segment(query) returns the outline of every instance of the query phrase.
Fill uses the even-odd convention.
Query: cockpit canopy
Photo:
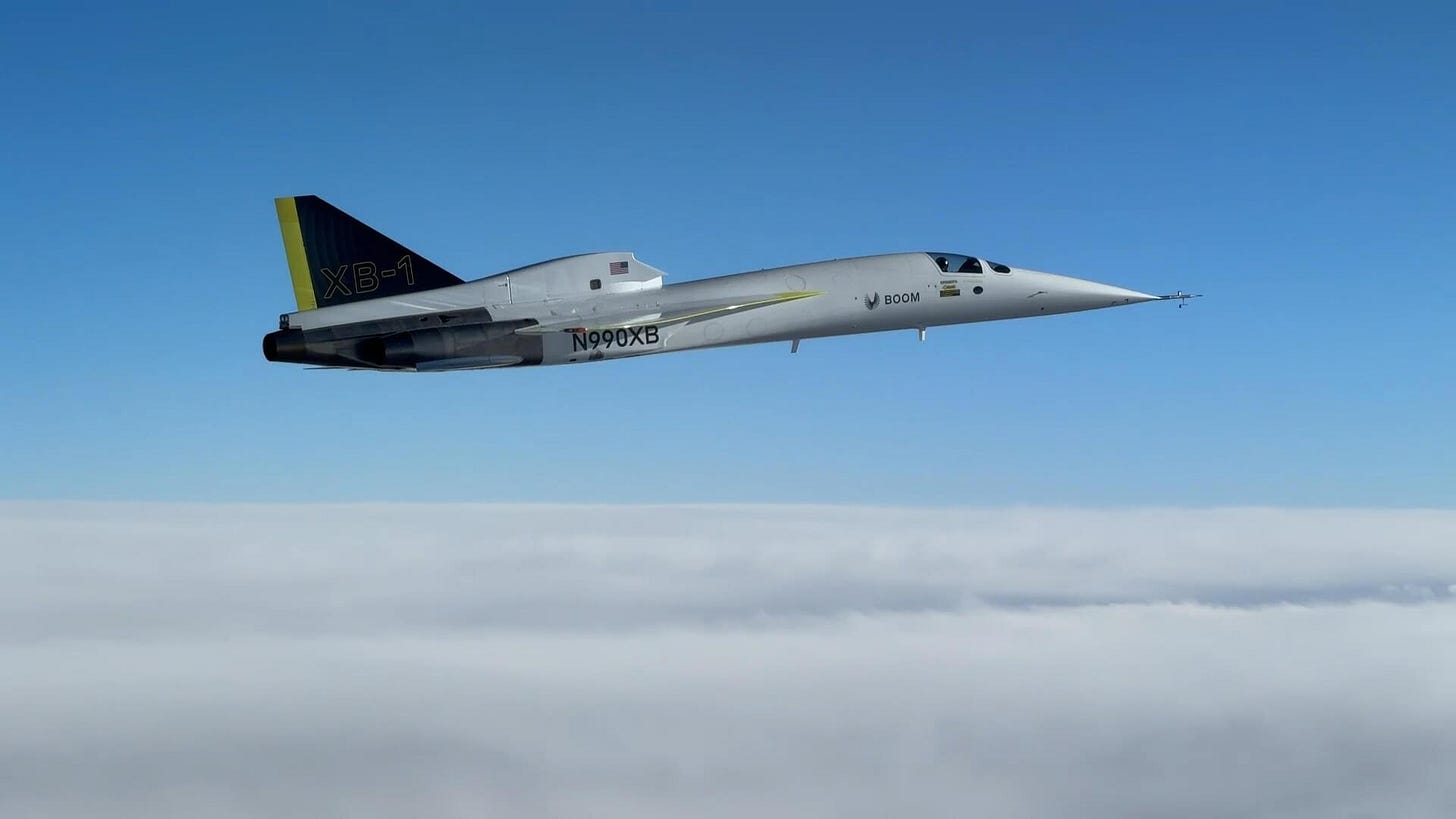
[[[953,253],[927,252],[942,272],[956,273],[981,274],[985,272],[983,268],[983,262],[977,258]],[[984,265],[999,273],[1010,273],[1009,266],[985,260]]]

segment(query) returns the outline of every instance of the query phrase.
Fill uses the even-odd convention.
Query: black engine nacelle
[[[269,333],[263,338],[263,352],[267,360],[277,362],[306,363],[312,360],[309,347],[303,331],[294,329],[292,330],[281,330]]]
[[[452,327],[438,327],[368,336],[348,334],[358,326],[320,328],[308,330],[286,329],[267,334],[263,340],[263,353],[269,361],[312,364],[326,366],[405,368],[457,359],[473,359],[539,363],[542,358],[542,340],[537,336],[516,336],[515,330],[535,323],[530,320],[465,324]]]
[[[357,344],[356,352],[361,359],[380,366],[413,366],[421,363],[453,359],[497,356],[506,357],[530,358],[526,350],[534,340],[539,348],[539,339],[526,339],[514,334],[517,329],[533,322],[513,321],[419,330],[362,340]],[[539,362],[539,349],[534,357]]]

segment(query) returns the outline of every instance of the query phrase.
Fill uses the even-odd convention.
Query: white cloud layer
[[[1456,816],[1456,513],[1435,511],[1207,510],[926,510],[825,507],[285,506],[0,503],[0,816],[634,816]]]

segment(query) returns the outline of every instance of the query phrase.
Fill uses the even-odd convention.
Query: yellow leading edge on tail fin
[[[305,251],[295,197],[283,197],[274,199],[296,300],[299,311],[316,309],[317,301]]]
[[[461,284],[462,280],[430,261],[318,197],[310,194],[274,199],[298,308],[304,311],[371,299],[393,297]]]

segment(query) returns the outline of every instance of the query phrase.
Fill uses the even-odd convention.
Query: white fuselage
[[[610,344],[579,334],[548,334],[542,364],[572,363],[599,358],[612,358],[691,349],[908,329],[1061,313],[1153,300],[1153,296],[1067,277],[1014,268],[1006,272],[957,273],[942,271],[925,253],[905,253],[803,264],[676,284],[619,297],[611,309],[620,309],[625,302],[647,313],[671,308],[672,304],[717,299],[740,293],[813,291],[819,295],[759,310],[713,317],[696,322],[665,325],[657,329],[655,344],[617,332]],[[502,305],[501,316],[510,316]]]
[[[987,264],[967,273],[941,269],[943,257],[914,252],[817,262],[666,285],[661,272],[627,254],[600,254],[556,260],[467,283],[395,297],[367,300],[284,315],[284,326],[301,330],[484,308],[493,322],[522,322],[556,330],[540,333],[539,364],[565,364],[702,348],[917,328],[1071,312],[1153,300],[1157,297],[1109,285],[1024,269]],[[680,318],[684,305],[720,303],[742,297],[747,302],[764,297],[776,298],[769,306],[722,309],[686,321]],[[633,277],[604,277],[587,271],[605,269],[617,258]],[[632,316],[631,326],[593,327],[594,320]]]

